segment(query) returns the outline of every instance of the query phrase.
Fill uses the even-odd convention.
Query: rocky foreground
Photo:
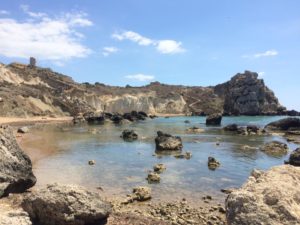
[[[239,73],[232,77],[230,81],[214,86],[209,87],[172,85],[168,85],[157,82],[153,82],[148,85],[140,87],[132,87],[128,85],[125,87],[110,86],[99,83],[92,84],[86,83],[81,84],[73,81],[71,77],[60,74],[49,69],[26,65],[18,63],[13,63],[8,65],[0,64],[0,116],[15,117],[38,116],[51,116],[51,117],[68,115],[75,116],[81,113],[94,112],[125,113],[132,111],[142,111],[148,114],[164,114],[207,115],[215,113],[220,113],[224,115],[298,115],[297,111],[287,111],[279,102],[272,91],[265,85],[263,80],[258,78],[258,73],[247,71],[243,73]]]

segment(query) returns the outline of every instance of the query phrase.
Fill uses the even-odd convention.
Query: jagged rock
[[[45,188],[37,190],[32,193],[26,195],[22,204],[23,209],[28,213],[32,221],[38,224],[49,225],[80,225],[89,224],[93,225],[100,224],[107,218],[111,211],[111,206],[108,202],[103,201],[100,194],[88,191],[78,186],[64,185],[52,184],[54,185],[49,185]]]
[[[300,148],[298,148],[292,152],[289,157],[289,159],[287,163],[294,166],[300,166]]]
[[[215,114],[211,114],[207,116],[206,121],[206,125],[221,125],[222,115],[221,113],[213,113]]]
[[[194,126],[195,127],[193,127],[186,129],[186,132],[189,133],[200,133],[204,132],[204,129]]]
[[[144,186],[140,186],[135,188],[134,187],[132,195],[130,197],[131,200],[133,201],[137,200],[135,201],[145,201],[151,199],[151,188],[149,187]]]
[[[300,168],[287,165],[283,165],[281,166],[277,166],[272,168],[266,172],[263,172],[254,176],[250,176],[247,182],[239,189],[232,192],[226,199],[226,214],[228,225],[260,225],[258,224],[283,225],[300,224],[300,203],[299,199],[300,181]]]
[[[23,127],[18,128],[17,132],[20,133],[28,133],[29,132],[29,128],[25,126]]]
[[[121,137],[126,141],[133,141],[138,139],[138,134],[133,130],[125,130],[122,132],[122,136]]]
[[[289,117],[289,118],[282,119],[274,122],[269,123],[266,127],[266,129],[268,129],[276,131],[282,131],[295,130],[299,130],[300,128],[300,119],[298,118]]]
[[[158,173],[162,173],[165,169],[166,171],[166,166],[164,164],[160,163],[155,165],[154,166],[153,168],[154,172]]]
[[[12,131],[10,127],[1,125],[0,128],[0,181],[0,197],[6,196],[10,193],[20,193],[35,185],[36,179],[32,171],[32,164],[30,158],[22,151],[17,143]]]
[[[208,168],[212,170],[214,170],[218,167],[220,166],[220,162],[218,161],[213,157],[208,157]]]
[[[274,141],[267,143],[260,147],[261,151],[269,155],[276,156],[281,156],[286,155],[288,151],[288,147],[287,144],[277,141]]]
[[[224,97],[224,113],[228,115],[262,115],[260,114],[273,115],[282,112],[285,108],[280,105],[277,98],[275,97],[273,92],[269,88],[265,86],[263,79],[258,79],[258,74],[250,71],[245,71],[243,74],[239,73],[232,77],[231,80],[223,84],[217,85],[214,89],[217,94]]]
[[[154,172],[149,172],[147,177],[148,183],[156,183],[160,182],[160,175],[158,173]]]
[[[236,132],[238,131],[238,125],[236,124],[230,124],[228,125],[223,128],[225,131],[229,131]]]
[[[182,150],[182,146],[183,147],[181,138],[177,136],[173,136],[169,134],[164,133],[160,131],[157,132],[157,136],[155,139],[156,146],[156,150],[161,151],[166,150],[173,151],[177,151]]]
[[[103,124],[105,121],[105,117],[103,116],[89,116],[91,117],[86,117],[86,119],[85,119],[88,123],[89,124],[95,124],[93,125],[99,124]]]

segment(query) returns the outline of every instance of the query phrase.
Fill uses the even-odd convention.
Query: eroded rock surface
[[[182,150],[182,146],[183,147],[181,138],[177,136],[173,136],[169,134],[164,133],[160,131],[157,132],[157,136],[155,139],[156,146],[156,150],[161,151],[178,151]]]
[[[64,185],[52,184],[54,185],[49,185],[45,188],[37,190],[25,196],[22,205],[23,209],[28,213],[32,221],[40,224],[47,225],[87,225],[85,224],[94,225],[101,224],[107,218],[111,211],[111,205],[103,200],[102,199],[100,194],[88,191],[78,186]]]
[[[277,166],[272,168],[266,172],[254,172],[249,178],[247,182],[239,189],[233,191],[226,200],[227,221],[229,225],[262,225],[266,224],[271,225],[293,225],[300,224],[300,168],[288,165],[283,165],[281,166]]]
[[[261,147],[261,151],[269,155],[276,156],[282,156],[287,154],[288,152],[288,148],[287,144],[277,141],[273,141],[268,143],[267,143],[262,146]]]
[[[36,179],[32,171],[32,164],[30,159],[21,149],[17,143],[11,128],[7,126],[2,125],[0,128],[0,190],[0,197],[6,196],[10,193],[20,193],[35,185]]]
[[[276,131],[283,131],[296,130],[300,130],[300,119],[298,118],[291,117],[283,119],[273,122],[269,123],[266,127],[268,129]]]

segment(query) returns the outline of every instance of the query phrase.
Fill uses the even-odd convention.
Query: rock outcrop
[[[299,166],[300,168],[300,148],[297,148],[297,149],[293,151],[290,155],[289,159],[287,163],[294,166]]]
[[[181,138],[177,136],[173,136],[169,134],[164,133],[160,131],[157,132],[157,137],[155,138],[156,148],[157,151],[181,151],[183,146]]]
[[[268,155],[275,156],[279,157],[280,156],[286,155],[288,152],[288,148],[287,144],[277,141],[274,141],[267,143],[260,147],[261,151],[267,154]]]
[[[274,115],[282,113],[286,109],[280,105],[278,100],[270,89],[266,87],[263,80],[258,78],[258,74],[250,71],[246,71],[243,73],[239,73],[232,77],[231,80],[223,84],[217,85],[214,89],[219,96],[223,96],[224,100],[224,113],[230,115]]]
[[[269,123],[265,128],[273,131],[283,131],[296,130],[300,130],[300,120],[299,118],[289,117],[284,119],[283,119],[273,122]]]
[[[20,193],[35,185],[36,179],[32,171],[32,164],[30,159],[20,148],[17,143],[11,128],[7,126],[2,125],[0,128],[0,190],[0,199],[2,196],[6,196],[10,193]]]
[[[276,225],[293,225],[300,224],[300,202],[299,198],[300,194],[300,168],[288,165],[284,165],[278,166],[272,168],[266,172],[254,171],[245,184],[240,189],[232,191],[226,200],[226,213],[228,225],[261,225],[265,224]]]
[[[35,191],[25,196],[22,205],[23,209],[27,212],[34,223],[46,225],[83,225],[87,224],[94,225],[103,223],[111,212],[111,205],[103,200],[102,199],[100,194],[98,193],[91,192],[76,186],[69,186],[53,184],[55,185],[48,185],[46,188]]]

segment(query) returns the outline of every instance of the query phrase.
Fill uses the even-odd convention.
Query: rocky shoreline
[[[300,155],[298,149],[291,153],[288,165],[277,166],[265,172],[254,170],[248,180],[241,188],[234,190],[224,190],[228,195],[225,204],[216,203],[211,196],[205,196],[199,200],[199,206],[192,206],[185,198],[178,201],[156,203],[151,201],[151,190],[140,188],[133,190],[133,194],[127,197],[114,199],[104,197],[100,190],[91,191],[72,185],[49,184],[47,187],[26,191],[35,184],[35,178],[33,174],[30,160],[19,147],[10,128],[6,126],[1,126],[1,154],[7,158],[0,158],[0,192],[2,196],[0,202],[0,224],[6,225],[10,224],[27,225],[35,224],[46,225],[55,224],[59,225],[104,224],[136,225],[141,224],[170,224],[174,225],[195,224],[234,224],[264,224],[268,223],[281,224],[300,224],[300,202],[298,198],[299,190],[300,173],[299,169]],[[236,132],[236,135],[263,135],[267,132],[277,132],[284,136],[289,135],[297,136],[300,128],[300,119],[288,118],[267,125],[264,132],[260,129],[253,126],[245,127],[244,131],[240,132],[241,128],[232,124],[224,128],[225,132]],[[155,140],[158,151],[182,151],[182,142],[180,138],[159,131]],[[280,143],[267,143],[261,150],[271,154],[286,154],[286,147]],[[153,172],[158,174],[164,171],[163,165],[156,165]],[[212,159],[208,159],[208,167],[211,166]],[[130,131],[126,131],[123,135],[129,135]],[[289,189],[289,195],[284,191]],[[142,118],[149,117],[145,114]],[[219,161],[214,159],[215,164]],[[257,212],[262,212],[258,216]],[[141,119],[132,119],[136,121]]]

